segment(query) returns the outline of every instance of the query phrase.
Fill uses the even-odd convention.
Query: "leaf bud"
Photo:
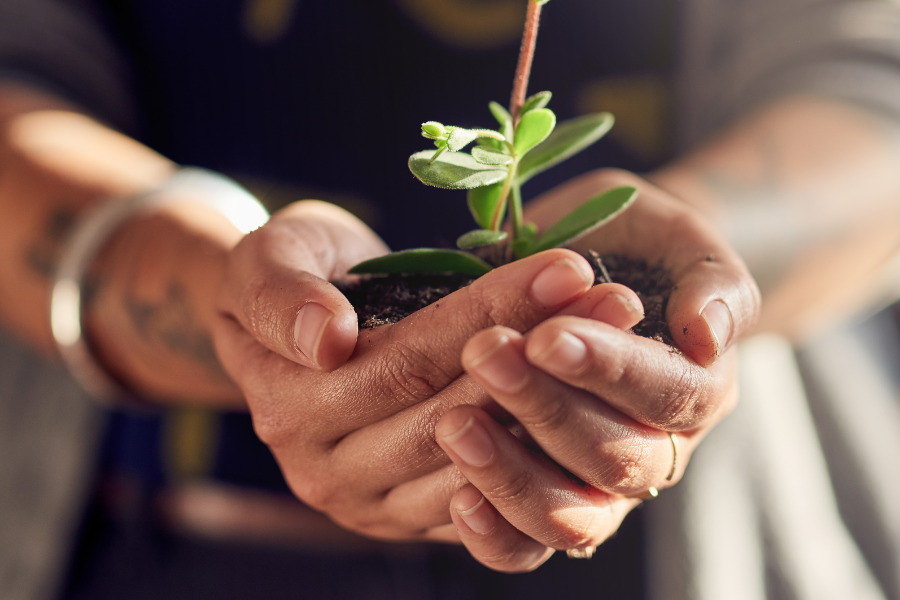
[[[448,133],[443,124],[434,121],[430,121],[422,124],[422,133],[424,137],[431,139],[447,138],[446,137]]]

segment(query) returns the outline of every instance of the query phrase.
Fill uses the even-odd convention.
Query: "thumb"
[[[239,322],[262,346],[300,365],[326,371],[339,367],[349,358],[355,347],[357,336],[357,315],[343,294],[328,282],[344,275],[349,266],[388,251],[383,243],[372,231],[350,214],[332,205],[315,201],[304,201],[292,205],[274,216],[266,226],[247,235],[231,252],[219,300],[220,311]]]
[[[740,260],[730,256],[711,257],[695,261],[679,280],[669,300],[667,311],[670,332],[678,347],[702,366],[709,366],[735,342],[750,331],[757,320],[760,308],[760,296],[758,288]]]

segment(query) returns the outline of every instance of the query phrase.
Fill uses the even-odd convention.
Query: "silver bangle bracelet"
[[[247,233],[265,224],[270,215],[255,197],[232,180],[210,171],[196,168],[184,168],[177,172],[161,186],[146,193],[120,200],[104,202],[80,218],[63,249],[51,293],[50,318],[52,334],[64,363],[72,375],[84,389],[101,401],[109,402],[125,395],[125,391],[95,360],[83,335],[84,306],[82,289],[86,275],[98,253],[112,234],[131,218],[188,200],[206,204],[221,213],[240,231]]]

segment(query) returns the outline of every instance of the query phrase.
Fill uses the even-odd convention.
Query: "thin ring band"
[[[671,441],[673,452],[673,460],[671,468],[669,473],[666,478],[666,481],[671,481],[676,473],[678,462],[679,446],[677,437],[675,433],[669,433],[669,437]]]

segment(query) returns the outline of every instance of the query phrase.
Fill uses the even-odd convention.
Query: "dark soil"
[[[361,329],[397,322],[408,315],[471,283],[473,278],[459,275],[435,276],[407,276],[391,275],[365,278],[351,284],[338,284],[341,290],[356,309]],[[635,291],[643,303],[646,317],[633,329],[634,333],[674,346],[664,318],[666,305],[673,288],[668,271],[660,264],[650,265],[645,261],[618,255],[608,255],[600,256],[592,252],[587,257],[593,266],[596,277],[595,284],[610,281],[623,284]]]

